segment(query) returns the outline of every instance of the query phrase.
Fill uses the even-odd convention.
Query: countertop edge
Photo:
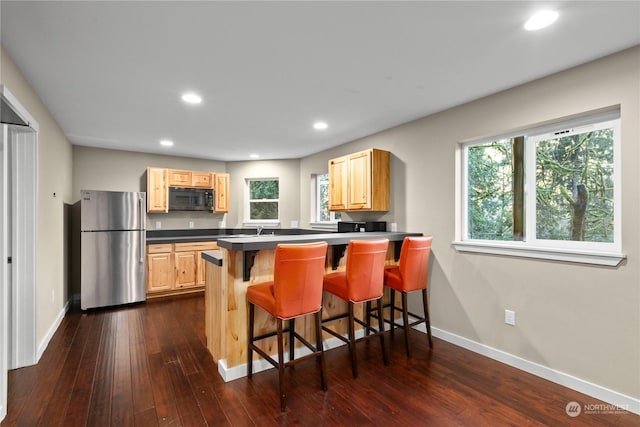
[[[289,243],[294,244],[309,243],[321,241],[326,241],[329,246],[340,245],[346,245],[352,240],[368,240],[380,238],[386,238],[391,242],[396,242],[401,241],[408,236],[422,236],[422,233],[399,232],[352,232],[350,233],[328,233],[308,235],[265,235],[253,237],[220,238],[217,242],[218,246],[227,250],[244,251],[250,251],[266,249],[274,249],[280,243]]]
[[[205,251],[201,253],[201,257],[206,261],[210,262],[218,266],[222,266],[223,262],[223,255],[222,251],[218,250],[215,250],[211,251]]]

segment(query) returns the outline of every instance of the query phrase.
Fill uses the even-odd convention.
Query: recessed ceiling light
[[[313,124],[313,128],[317,130],[324,130],[328,128],[328,124],[326,122],[322,121],[318,121]]]
[[[184,102],[192,104],[198,104],[202,102],[202,97],[194,93],[184,93],[181,98]]]
[[[168,140],[164,139],[166,140],[161,140],[160,143],[163,146],[172,146],[174,145],[173,141]]]
[[[525,24],[525,29],[529,31],[533,31],[541,29],[550,25],[556,21],[559,15],[558,12],[550,10],[543,10],[533,15]]]
[[[257,159],[261,156],[258,154],[251,154],[248,156],[252,159]]]

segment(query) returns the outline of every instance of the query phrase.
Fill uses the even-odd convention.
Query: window
[[[329,175],[328,174],[318,174],[312,176],[312,184],[314,188],[315,198],[314,203],[314,207],[311,211],[315,213],[312,222],[320,224],[325,224],[334,223],[341,219],[341,213],[329,211]]]
[[[279,180],[276,178],[265,178],[263,179],[247,179],[246,184],[247,204],[248,222],[277,222],[279,219]]]
[[[619,110],[527,130],[517,134],[464,144],[461,152],[462,187],[460,239],[453,244],[460,250],[529,256],[600,264],[615,265],[621,261],[620,187],[619,170],[620,127]]]

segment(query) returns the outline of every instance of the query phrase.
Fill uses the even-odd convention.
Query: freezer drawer
[[[85,309],[138,302],[146,300],[146,269],[145,248],[146,240],[145,231],[110,231],[106,232],[81,232],[81,309]]]

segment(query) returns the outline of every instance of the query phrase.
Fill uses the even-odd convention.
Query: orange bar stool
[[[384,343],[384,322],[380,316],[379,321],[379,329],[375,330],[362,320],[354,317],[354,304],[364,302],[369,303],[376,301],[378,306],[378,310],[382,311],[382,304],[384,268],[388,244],[388,239],[375,239],[371,240],[353,240],[349,242],[347,252],[346,271],[331,273],[324,276],[323,289],[348,303],[348,313],[337,315],[323,320],[323,329],[334,336],[348,344],[352,363],[352,374],[355,379],[358,375],[355,345],[355,322],[365,327],[365,335],[360,340],[371,338],[377,335],[380,339],[384,365],[388,364],[387,355]],[[324,326],[326,323],[343,318],[348,316],[348,338]]]
[[[247,298],[249,305],[248,338],[248,378],[252,377],[253,350],[278,369],[281,411],[285,412],[286,400],[284,381],[284,368],[314,357],[320,365],[320,377],[322,389],[327,391],[326,372],[321,327],[322,288],[327,248],[326,241],[306,244],[278,244],[275,251],[274,270],[274,281],[254,285],[247,288]],[[260,307],[276,319],[276,331],[255,337],[254,332],[255,305]],[[295,318],[314,313],[316,334],[316,347],[312,345],[295,331]],[[272,336],[277,335],[278,357],[277,362],[254,343],[258,341]],[[294,338],[296,338],[312,352],[294,359]],[[285,363],[283,332],[289,332],[289,361]],[[283,320],[289,320],[289,329],[283,330]]]
[[[411,358],[409,342],[409,331],[411,327],[424,322],[427,330],[429,347],[433,348],[427,298],[428,266],[432,241],[432,236],[424,237],[405,237],[401,251],[398,266],[385,266],[384,283],[390,290],[390,312],[391,336],[393,337],[394,327],[401,327],[404,331],[406,355]],[[422,291],[424,317],[408,312],[407,294],[418,290]],[[395,292],[401,292],[402,308],[395,307]],[[403,325],[395,322],[395,310],[402,310]],[[418,320],[409,323],[408,315]]]

